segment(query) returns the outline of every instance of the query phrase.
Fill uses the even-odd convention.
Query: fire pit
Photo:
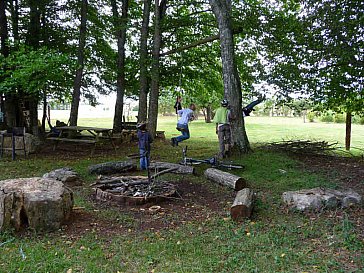
[[[98,181],[92,185],[95,192],[96,200],[103,201],[111,201],[125,205],[141,205],[147,203],[154,203],[159,202],[176,195],[177,191],[175,185],[169,183],[164,181],[151,180],[143,176],[124,176],[120,177],[103,177]]]

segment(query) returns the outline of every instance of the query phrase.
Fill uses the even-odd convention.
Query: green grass
[[[295,139],[325,140],[331,142],[336,142],[343,147],[345,146],[345,124],[314,122],[312,123],[308,122],[304,123],[302,118],[270,117],[247,117],[245,120],[247,133],[251,143],[256,143]],[[209,140],[214,139],[214,124],[205,124],[202,116],[200,119],[191,123],[190,126],[191,133],[195,141]],[[357,148],[364,149],[364,125],[352,124],[352,147]],[[177,135],[178,131],[174,130],[177,119],[174,117],[160,117],[159,122],[158,129],[166,131],[168,137]],[[78,125],[104,127],[112,128],[112,119],[80,119]]]
[[[87,185],[96,178],[87,173],[87,167],[91,164],[106,161],[123,159],[129,151],[119,149],[118,155],[65,160],[45,158],[40,155],[34,156],[27,160],[13,161],[0,161],[0,179],[41,175],[45,172],[58,167],[69,166],[78,171],[86,181],[85,187],[75,191],[75,205],[84,207],[90,213],[102,219],[116,222],[133,231],[115,235],[101,234],[91,228],[82,236],[70,236],[62,230],[48,234],[35,234],[20,237],[6,232],[0,233],[0,243],[10,241],[0,247],[0,272],[66,272],[70,269],[74,272],[326,272],[364,272],[363,241],[359,237],[355,228],[355,215],[350,210],[340,214],[327,212],[317,215],[286,211],[281,204],[281,195],[283,191],[315,187],[337,187],[337,185],[322,174],[305,171],[300,163],[280,153],[268,152],[257,149],[252,153],[233,160],[246,166],[245,171],[234,171],[249,181],[249,186],[257,192],[258,198],[252,219],[238,224],[231,221],[228,216],[230,197],[216,202],[225,202],[226,219],[217,215],[183,224],[175,228],[154,232],[150,230],[138,233],[133,228],[137,220],[113,207],[103,208],[96,212],[88,198],[89,190]],[[309,123],[304,124],[295,119],[282,119],[246,118],[248,134],[252,143],[292,138],[310,138],[336,141],[344,127],[340,124]],[[206,124],[201,120],[191,123],[191,139],[185,142],[190,148],[189,155],[203,157],[216,153],[218,146],[213,124]],[[156,142],[153,146],[152,157],[173,162],[179,161],[180,149],[173,149],[167,144]],[[162,118],[159,126],[159,130],[165,130],[168,138],[177,133],[174,128],[176,118]],[[364,126],[353,126],[353,145],[363,147],[363,141],[360,137],[364,132]],[[92,120],[92,124],[87,121],[81,121],[80,125],[110,127],[112,122],[104,120]],[[201,176],[183,178],[189,179],[194,183],[206,183]],[[218,186],[212,186],[217,192],[222,189]],[[203,166],[199,168],[197,173],[201,174]],[[129,148],[136,151],[136,147]],[[26,257],[22,256],[21,249]]]

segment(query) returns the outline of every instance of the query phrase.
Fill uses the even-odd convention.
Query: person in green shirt
[[[221,102],[221,107],[220,107],[216,110],[213,122],[216,123],[216,134],[218,135],[219,145],[219,158],[223,158],[227,156],[230,150],[231,146],[231,122],[232,118],[230,109],[228,108],[229,104],[229,102],[225,99],[224,98]]]

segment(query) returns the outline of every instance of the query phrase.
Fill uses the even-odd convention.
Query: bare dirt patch
[[[206,183],[198,183],[189,181],[187,176],[177,181],[171,182],[177,186],[178,195],[174,197],[165,199],[165,201],[157,203],[149,203],[142,205],[129,206],[106,202],[101,202],[96,200],[94,195],[89,196],[89,200],[93,205],[93,211],[77,210],[75,210],[71,219],[63,228],[65,233],[71,237],[78,237],[89,232],[96,232],[105,236],[115,234],[149,231],[159,231],[174,228],[190,222],[203,221],[208,219],[213,216],[219,215],[226,218],[228,202],[232,200],[234,193],[226,190],[222,187]],[[105,217],[101,211],[111,209],[117,210],[119,217]]]
[[[350,188],[364,196],[364,160],[360,157],[341,157],[335,156],[296,154],[293,158],[300,160],[306,170],[323,174],[337,183],[339,187],[345,189]],[[321,215],[330,218],[335,217],[341,221],[344,217],[348,217],[355,227],[359,236],[363,241],[364,237],[364,208],[354,208],[349,210],[332,212],[328,211]]]
[[[342,188],[351,188],[356,191],[360,194],[364,195],[364,162],[363,158],[359,157],[341,157],[335,156],[313,155],[308,155],[295,155],[294,157],[304,163],[304,168],[310,171],[319,172],[325,174],[328,178],[332,179],[339,184]]]
[[[228,217],[229,208],[234,197],[234,192],[208,182],[192,181],[189,176],[176,177],[175,181],[169,181],[176,185],[180,195],[156,204],[149,203],[141,206],[125,206],[96,201],[93,195],[89,196],[89,202],[93,205],[93,210],[74,210],[73,216],[64,227],[65,235],[78,237],[90,232],[95,232],[106,236],[114,234],[148,231],[159,231],[165,229],[172,229],[189,222],[197,222],[207,219],[212,216]],[[302,167],[307,171],[323,174],[343,188],[351,188],[364,196],[364,160],[361,158],[328,156],[320,155],[294,154],[294,158],[302,162]],[[52,151],[53,146],[49,143],[42,148],[41,156],[52,157],[59,159],[71,159],[90,158],[91,147],[87,145],[79,145],[76,150],[74,145],[66,143],[62,144],[61,153],[56,153]],[[337,218],[339,222],[347,214],[355,226],[360,237],[364,239],[364,212],[362,208],[344,211],[323,212],[320,217]],[[93,157],[99,157],[115,155],[114,149],[105,144],[105,147],[98,147]],[[136,149],[131,143],[120,143],[116,154],[125,155]],[[116,210],[122,219],[118,219],[104,215],[101,210]],[[307,217],[318,217],[316,215],[308,213]]]

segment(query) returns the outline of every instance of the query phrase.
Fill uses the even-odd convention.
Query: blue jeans
[[[150,154],[148,151],[147,154],[145,149],[139,149],[140,159],[140,169],[142,170],[146,170],[149,165],[150,158]]]
[[[190,138],[190,134],[188,126],[188,124],[177,124],[177,128],[180,128],[184,129],[181,131],[182,135],[181,135],[177,137],[176,136],[176,141],[177,143]]]

